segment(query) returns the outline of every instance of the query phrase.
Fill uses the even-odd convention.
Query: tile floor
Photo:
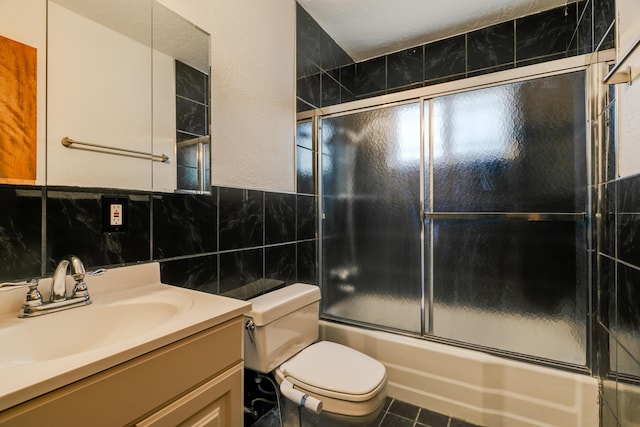
[[[422,408],[391,398],[387,398],[384,408],[377,420],[373,423],[371,427],[478,427],[476,425]],[[274,409],[261,418],[250,427],[280,427],[279,420],[276,407]]]

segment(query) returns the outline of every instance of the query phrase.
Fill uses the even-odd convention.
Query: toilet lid
[[[318,394],[345,400],[362,401],[369,399],[380,391],[386,381],[386,369],[380,362],[364,354],[343,345],[326,341],[321,341],[304,349],[292,358],[281,365],[280,370],[288,380],[299,387]]]

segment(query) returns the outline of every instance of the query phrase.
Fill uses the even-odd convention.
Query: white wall
[[[640,46],[623,66],[623,70],[630,65],[632,72],[633,85],[624,84],[618,85],[617,106],[618,110],[618,172],[620,177],[640,173]],[[619,59],[640,36],[640,0],[616,0],[617,12],[617,24],[618,38],[617,51]]]
[[[266,1],[246,0],[214,0],[212,30],[212,77],[212,185],[290,192],[295,191],[295,156],[294,143],[295,121],[295,0]]]
[[[46,137],[45,133],[46,119],[46,0],[0,0],[0,35],[30,46],[37,49],[37,134],[36,185],[45,185],[46,173]]]

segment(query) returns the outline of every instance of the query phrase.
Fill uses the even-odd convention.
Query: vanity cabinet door
[[[239,363],[222,374],[212,379],[149,417],[137,423],[136,426],[143,427],[184,426],[213,427],[242,426],[242,401],[243,363]]]

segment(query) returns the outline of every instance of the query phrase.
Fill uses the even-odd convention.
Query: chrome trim
[[[534,222],[547,221],[583,221],[587,219],[587,212],[577,213],[547,213],[525,212],[475,212],[471,213],[459,212],[424,212],[424,219],[447,220],[480,220],[495,219],[522,220]]]
[[[603,80],[603,84],[616,84],[625,83],[632,84],[631,68],[629,67],[625,70],[619,71],[619,69],[626,61],[635,50],[640,44],[640,38],[638,38],[622,56],[620,60],[606,76]]]
[[[61,141],[62,145],[70,149],[74,148],[111,154],[121,155],[130,157],[141,158],[148,158],[154,161],[165,162],[169,160],[168,156],[164,154],[159,155],[151,153],[144,152],[116,147],[112,147],[103,145],[80,141],[75,140],[65,136]],[[93,147],[91,148],[87,148],[73,147],[74,144],[89,147]],[[98,148],[98,150],[91,149]]]

